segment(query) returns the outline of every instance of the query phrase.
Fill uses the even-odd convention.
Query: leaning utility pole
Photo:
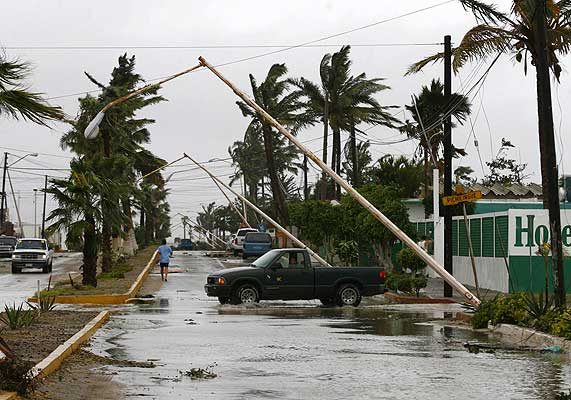
[[[444,196],[452,196],[452,128],[451,113],[447,111],[444,121],[444,133],[443,143],[444,151]],[[452,232],[452,214],[450,206],[445,206],[443,210],[444,218],[444,269],[451,275],[453,275],[453,251],[452,241],[453,237]],[[446,108],[451,107],[451,90],[452,80],[451,61],[452,57],[451,40],[451,36],[447,34],[444,38],[444,91]],[[446,282],[444,282],[444,297],[452,297],[452,287]]]
[[[297,238],[293,234],[283,227],[246,198],[242,196],[209,171],[206,167],[196,161],[185,153],[185,157],[186,157],[200,168],[212,178],[232,193],[238,197],[275,227],[286,235],[290,240],[301,248],[305,250],[321,264],[327,267],[331,267],[331,265],[325,260]]]
[[[563,262],[562,237],[558,188],[558,171],[556,157],[550,84],[549,59],[549,50],[547,44],[546,11],[546,0],[536,0],[536,6],[534,22],[534,34],[536,41],[536,65],[539,133],[542,179],[547,182],[542,184],[545,209],[545,197],[547,197],[547,207],[549,211],[549,219],[552,259],[554,278],[555,306],[561,306],[566,304],[566,299]]]
[[[480,305],[480,300],[474,295],[461,283],[449,273],[410,237],[380,211],[331,168],[312,152],[265,110],[221,74],[216,68],[206,61],[203,57],[199,57],[200,62],[205,66],[227,85],[231,90],[247,104],[255,110],[292,143],[305,154],[337,183],[350,195],[408,247],[412,250],[431,268],[437,273],[472,304],[476,306]]]
[[[5,216],[5,202],[7,205],[6,198],[5,186],[6,182],[6,175],[8,158],[8,154],[6,151],[4,154],[4,166],[3,171],[2,188],[0,206],[0,234],[6,233],[4,232]]]

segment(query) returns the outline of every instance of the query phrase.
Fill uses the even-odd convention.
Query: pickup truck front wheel
[[[235,292],[232,300],[234,304],[240,304],[251,305],[255,303],[259,302],[259,293],[257,289],[254,285],[250,284],[245,284],[240,286],[239,286]]]
[[[337,291],[336,301],[338,306],[352,306],[356,307],[361,303],[362,297],[358,287],[353,284],[347,283],[349,284],[344,284],[339,287]]]

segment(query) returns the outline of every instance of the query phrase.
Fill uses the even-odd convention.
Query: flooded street
[[[0,306],[7,304],[11,305],[15,303],[18,304],[24,301],[31,296],[37,291],[37,283],[39,279],[41,289],[47,287],[51,274],[53,282],[66,276],[70,273],[74,273],[79,272],[79,268],[82,263],[82,253],[61,253],[54,255],[53,270],[52,274],[42,273],[40,269],[35,269],[25,270],[19,274],[11,274],[11,263],[10,259],[0,259]]]
[[[220,262],[195,253],[185,254],[176,253],[171,266],[183,268],[187,273],[172,274],[159,292],[155,303],[122,308],[92,340],[92,351],[108,354],[117,359],[156,362],[157,368],[104,367],[124,386],[125,398],[188,399],[333,399],[343,398],[376,399],[552,399],[556,393],[571,386],[571,365],[560,356],[507,352],[469,354],[461,344],[467,340],[487,341],[486,335],[426,322],[452,316],[461,309],[458,305],[402,306],[383,306],[364,301],[359,308],[322,308],[317,301],[281,302],[263,302],[255,308],[219,304],[216,298],[207,298],[203,288],[207,274],[222,267]],[[181,372],[196,368],[210,368],[219,376],[209,380],[193,380]]]

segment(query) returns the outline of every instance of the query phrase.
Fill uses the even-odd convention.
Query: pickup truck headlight
[[[219,285],[225,285],[226,282],[224,278],[222,277],[217,277],[219,278],[215,278],[215,283]]]
[[[47,255],[43,254],[45,255],[42,255],[42,259],[47,259]]]
[[[12,257],[12,259],[16,259],[19,257],[17,255],[13,254]]]

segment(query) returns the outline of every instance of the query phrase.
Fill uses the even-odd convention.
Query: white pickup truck
[[[36,238],[22,238],[17,241],[16,246],[12,254],[12,273],[20,273],[24,269],[41,268],[43,273],[47,273],[52,271],[53,259],[53,251],[49,248],[47,240]]]

